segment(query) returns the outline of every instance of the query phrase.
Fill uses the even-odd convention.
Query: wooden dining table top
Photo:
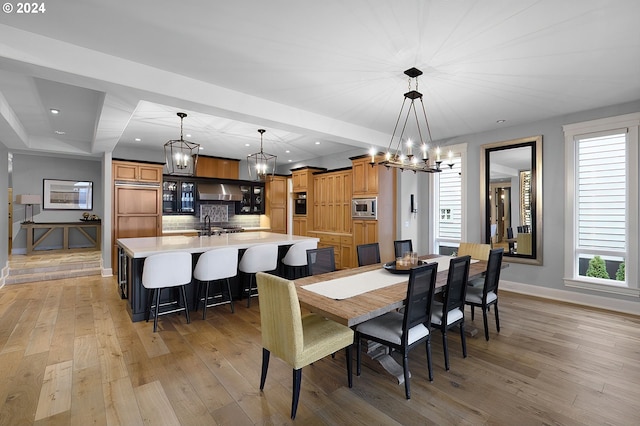
[[[348,277],[382,268],[383,263],[375,264],[296,279],[295,284],[300,305],[310,311],[345,325],[352,327],[370,319],[379,316],[403,306],[406,296],[409,273],[403,282],[367,292],[345,299],[338,300],[327,297],[306,289],[302,286]],[[470,264],[469,279],[480,278],[487,268],[487,261],[479,261]],[[448,270],[443,270],[438,272],[436,280],[436,289],[446,286],[448,277]],[[422,260],[427,260],[431,258],[442,257],[439,255],[427,255],[418,257]]]

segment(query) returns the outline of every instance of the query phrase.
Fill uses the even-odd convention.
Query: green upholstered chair
[[[314,314],[302,315],[294,283],[279,277],[261,272],[257,272],[256,276],[260,309],[263,351],[260,389],[263,390],[265,382],[271,353],[293,367],[293,390],[291,412],[291,418],[295,419],[299,397],[302,375],[300,369],[346,347],[346,354],[348,385],[352,388],[351,348],[354,341],[354,331],[348,327]]]

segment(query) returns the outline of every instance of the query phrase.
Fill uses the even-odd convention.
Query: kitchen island
[[[237,248],[241,253],[249,247],[262,244],[274,244],[279,246],[281,251],[280,260],[289,246],[300,241],[311,240],[319,241],[317,238],[305,237],[267,232],[241,232],[235,233],[199,237],[187,236],[172,236],[118,239],[118,280],[122,298],[127,300],[127,310],[134,322],[143,320],[147,302],[147,291],[142,285],[142,274],[145,258],[154,254],[172,251],[184,251],[192,254],[194,267],[200,254],[211,249],[227,247]],[[191,285],[188,291],[189,307],[195,295],[195,286]]]

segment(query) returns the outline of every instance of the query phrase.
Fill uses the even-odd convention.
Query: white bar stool
[[[282,263],[286,266],[286,274],[288,279],[294,279],[308,275],[307,270],[307,249],[317,249],[317,242],[313,240],[306,240],[294,244],[289,248],[286,254],[282,259]],[[304,269],[303,273],[299,274],[300,267]]]
[[[153,331],[157,332],[158,317],[165,314],[183,311],[184,309],[188,324],[190,321],[185,286],[191,283],[192,269],[192,257],[190,253],[186,252],[167,252],[148,256],[144,261],[142,277],[142,284],[148,290],[153,290],[153,293],[149,293],[145,315],[146,320],[148,322],[152,307],[154,312],[154,327]],[[183,306],[179,307],[179,301],[171,302],[164,304],[164,306],[175,305],[176,308],[160,311],[160,299],[161,289],[180,287],[183,301]],[[155,304],[152,306],[152,301],[155,297]]]
[[[254,277],[257,272],[266,272],[273,271],[277,268],[278,256],[278,246],[274,244],[261,244],[247,248],[239,262],[238,270],[244,273],[250,274],[250,277],[248,289],[243,289],[243,293],[247,293],[247,307],[250,307],[250,301],[252,297],[257,295],[257,285],[253,286]]]
[[[203,313],[202,318],[206,320],[206,308],[229,303],[231,306],[231,312],[234,313],[234,308],[229,278],[237,276],[238,266],[238,248],[221,248],[207,251],[201,254],[196,264],[193,274],[194,278],[198,281],[194,310],[197,310],[201,302],[203,305]],[[227,294],[227,298],[224,297],[224,291],[222,287],[219,293],[210,296],[209,292],[211,281],[226,280]],[[204,299],[201,297],[202,287],[202,283],[206,283]]]

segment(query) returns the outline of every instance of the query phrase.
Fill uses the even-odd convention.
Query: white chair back
[[[241,272],[248,273],[250,274],[259,272],[272,271],[277,268],[278,254],[278,246],[274,244],[259,244],[261,245],[252,246],[246,249],[240,261],[238,268]]]
[[[317,241],[313,240],[306,240],[294,244],[291,246],[282,260],[282,263],[288,266],[296,267],[297,266],[307,266],[307,249],[317,249]]]
[[[191,283],[192,269],[192,257],[191,253],[185,252],[167,252],[149,256],[145,259],[143,268],[142,281],[143,286],[148,289],[175,287]]]
[[[233,277],[237,275],[238,265],[238,248],[221,248],[207,251],[201,254],[194,270],[193,277],[201,281],[213,281]]]

